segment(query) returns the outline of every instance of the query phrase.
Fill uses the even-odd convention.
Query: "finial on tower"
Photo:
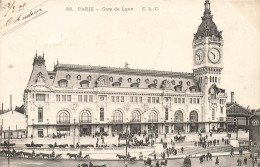
[[[37,57],[37,49],[36,51],[36,59]]]
[[[130,65],[126,62],[125,64],[125,68],[129,68],[128,65]]]
[[[204,16],[201,18],[204,20],[207,18],[213,19],[212,18],[210,7],[210,3],[209,0],[205,0],[204,7]]]
[[[44,58],[44,50],[43,52],[43,60]]]
[[[57,57],[57,65],[59,65],[59,61]]]

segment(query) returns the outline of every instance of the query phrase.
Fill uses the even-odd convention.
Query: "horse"
[[[81,167],[88,167],[89,165],[85,163],[81,164]]]
[[[94,167],[106,167],[106,164],[102,165],[94,165]]]
[[[34,147],[40,147],[40,148],[44,145],[42,144],[34,144]]]
[[[59,148],[65,148],[69,145],[67,144],[62,144],[64,145],[59,145]]]
[[[17,157],[22,157],[23,155],[23,151],[18,151],[20,152],[17,152],[12,156]]]
[[[28,158],[32,158],[33,154],[32,156],[32,153],[24,152],[23,153],[24,159],[26,155]]]
[[[77,157],[77,154],[75,154],[67,153],[67,156],[69,156],[69,159],[74,158],[75,158],[76,161]]]
[[[118,154],[115,156],[119,158],[119,161],[121,159],[123,160],[127,157],[124,155],[120,155]]]
[[[53,148],[55,146],[52,144],[48,144],[48,146],[49,148]]]
[[[51,155],[44,153],[40,153],[44,160],[46,156],[49,160],[50,156]]]

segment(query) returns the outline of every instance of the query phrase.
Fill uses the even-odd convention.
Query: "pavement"
[[[204,154],[209,150],[213,156],[224,156],[229,155],[232,146],[222,143],[222,138],[227,138],[227,133],[214,133],[212,137],[210,137],[209,133],[203,133],[202,136],[208,136],[208,141],[216,139],[220,141],[219,145],[215,147],[208,147],[207,149],[203,149],[200,147],[195,147],[194,142],[199,140],[199,137],[197,133],[189,133],[185,134],[180,134],[187,137],[184,142],[175,142],[175,147],[178,151],[178,155],[171,155],[166,158],[173,159],[178,159],[183,158],[187,155],[190,155],[192,157],[198,157],[202,154]],[[79,142],[81,144],[96,144],[97,139],[90,136],[84,137],[80,137],[66,136],[68,137],[58,139],[48,138],[35,138],[33,139],[29,138],[21,139],[11,139],[10,142],[12,143],[16,143],[16,150],[22,150],[26,152],[32,152],[32,149],[25,148],[25,144],[30,144],[32,140],[36,144],[44,144],[43,148],[35,149],[35,153],[46,153],[50,154],[54,149],[48,148],[48,144],[54,144],[55,141],[58,144],[68,144],[68,145]],[[125,140],[118,141],[118,137],[107,136],[109,137],[104,137],[105,144],[111,146],[107,148],[85,148],[81,150],[83,156],[89,154],[91,160],[119,160],[116,156],[118,154],[125,155],[126,151],[125,147],[110,147],[114,144],[124,144]],[[156,140],[155,147],[147,146],[149,147],[131,147],[128,151],[132,157],[139,157],[141,151],[144,157],[144,158],[151,157],[151,153],[156,152],[157,158],[161,159],[161,153],[163,152],[162,145],[160,142],[162,138],[171,148],[170,142],[176,134],[167,134],[167,138],[164,138],[164,135],[160,135]],[[75,149],[67,148],[63,149],[55,148],[55,154],[62,154],[64,159],[68,159],[67,153],[78,154],[81,149]],[[239,140],[248,140],[249,133],[239,131]],[[235,140],[237,134],[233,133],[231,135],[231,139]],[[138,140],[143,139],[141,134],[141,136],[136,135]],[[184,151],[182,154],[179,148],[184,147]],[[235,150],[235,154],[238,154],[238,150]],[[99,143],[101,144],[102,139],[99,139]],[[244,151],[245,155],[249,153]],[[0,142],[3,143],[3,141]],[[153,160],[153,154],[152,157]]]

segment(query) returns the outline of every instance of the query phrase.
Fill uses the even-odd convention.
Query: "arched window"
[[[141,122],[141,116],[139,112],[137,111],[133,111],[131,114],[131,122]]]
[[[86,78],[90,81],[91,81],[91,77],[90,75]]]
[[[192,111],[190,114],[190,121],[193,122],[197,122],[198,120],[198,113],[196,111]]]
[[[68,87],[68,81],[64,79],[60,80],[58,82],[59,87],[64,88]]]
[[[190,82],[188,81],[187,80],[187,85],[190,86]]]
[[[112,121],[114,122],[118,122],[116,123],[120,122],[123,122],[123,116],[121,111],[115,111],[113,114]]]
[[[64,110],[60,111],[57,115],[57,123],[70,123],[70,115],[68,111]]]
[[[113,77],[110,77],[109,80],[111,82],[113,82]]]
[[[140,78],[139,78],[135,81],[138,83],[140,83]]]
[[[179,81],[179,85],[182,85],[182,81]]]
[[[88,80],[84,80],[80,82],[80,87],[83,88],[88,88],[89,86],[89,81]]]
[[[153,111],[149,113],[149,116],[148,121],[151,122],[158,122],[158,115],[156,111]]]
[[[86,111],[82,111],[80,115],[80,122],[89,123],[91,123],[91,113],[89,111],[85,110]]]
[[[154,79],[154,83],[157,84],[157,79]]]
[[[128,82],[131,83],[132,81],[132,79],[130,78],[128,78]]]
[[[68,73],[66,76],[67,81],[68,79],[69,81],[71,77]]]
[[[149,84],[149,79],[146,79],[145,82],[147,84]]]
[[[123,82],[123,78],[121,76],[118,80],[119,82]]]
[[[78,75],[77,78],[79,80],[81,80],[81,75]]]
[[[173,80],[171,81],[172,85],[175,85],[175,81]]]
[[[254,126],[258,126],[259,124],[259,120],[255,118],[251,121],[253,127]]]
[[[174,122],[183,122],[183,112],[179,110],[175,112],[174,117]]]

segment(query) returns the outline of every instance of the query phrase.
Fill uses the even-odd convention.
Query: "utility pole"
[[[8,128],[8,167],[10,163],[10,125]]]
[[[80,116],[79,119],[79,130],[78,139],[78,143],[80,143],[80,133],[81,135],[80,128]]]
[[[73,141],[73,145],[75,149],[75,118],[74,121],[74,130]]]

